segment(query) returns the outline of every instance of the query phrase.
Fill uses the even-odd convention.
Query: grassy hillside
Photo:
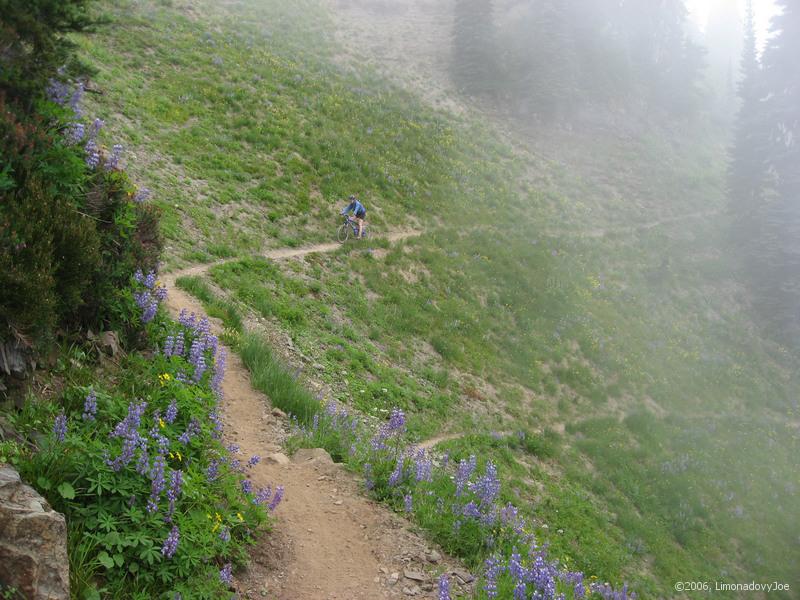
[[[797,585],[799,519],[797,359],[757,335],[743,312],[746,299],[730,274],[723,248],[724,218],[675,220],[643,229],[631,219],[674,193],[672,210],[687,213],[721,206],[721,160],[710,146],[648,137],[627,145],[598,141],[594,150],[621,164],[609,187],[506,146],[487,124],[432,111],[411,95],[369,74],[335,68],[326,14],[311,2],[166,2],[117,2],[107,9],[115,25],[80,43],[100,72],[96,78],[114,137],[130,149],[130,169],[148,184],[165,213],[165,233],[171,244],[166,267],[231,258],[208,273],[221,299],[271,330],[290,334],[296,354],[308,357],[306,378],[327,385],[331,395],[370,415],[400,406],[409,411],[411,432],[421,440],[447,431],[472,434],[440,444],[456,458],[474,453],[495,459],[556,555],[603,579],[629,582],[645,596],[668,595],[675,580],[786,581]],[[339,252],[280,263],[253,256],[266,249],[333,239],[343,197],[359,194],[379,232],[414,226],[424,235],[392,248],[382,242],[345,246]],[[665,208],[647,214],[676,217]],[[647,189],[661,192],[643,202]]]

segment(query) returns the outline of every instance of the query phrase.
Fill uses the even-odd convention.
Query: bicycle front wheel
[[[340,243],[344,243],[349,237],[351,230],[350,224],[345,223],[338,228],[337,234],[337,238]]]

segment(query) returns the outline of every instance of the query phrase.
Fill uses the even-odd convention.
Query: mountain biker
[[[350,195],[349,198],[350,204],[341,211],[340,215],[345,215],[352,211],[355,219],[358,224],[358,237],[363,239],[363,231],[366,213],[366,209],[364,207],[358,200],[355,195]]]

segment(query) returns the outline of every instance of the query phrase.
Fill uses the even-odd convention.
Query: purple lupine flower
[[[164,476],[165,466],[165,460],[163,454],[157,454],[153,461],[150,473],[151,482],[151,492],[147,507],[147,511],[151,513],[158,511],[158,502],[165,486],[165,480]]]
[[[401,410],[396,408],[392,410],[388,424],[389,432],[398,432],[404,430],[406,421],[404,412]]]
[[[432,466],[433,468],[432,460],[427,455],[424,449],[420,449],[415,459],[415,478],[417,482],[432,482]]]
[[[284,494],[284,490],[283,486],[278,485],[276,489],[273,497],[268,507],[270,512],[274,511],[282,500]]]
[[[105,123],[102,119],[96,118],[90,127],[88,135],[90,140],[94,140]]]
[[[65,130],[65,138],[68,145],[76,145],[85,139],[85,126],[81,123],[70,123]]]
[[[184,332],[180,331],[177,336],[175,342],[174,350],[173,352],[173,356],[182,356],[184,352],[184,343],[185,345],[184,336]]]
[[[388,480],[388,486],[392,487],[398,484],[402,476],[404,468],[404,460],[402,456],[397,459],[396,466],[394,470],[391,474]]]
[[[206,369],[206,365],[205,358],[203,354],[204,348],[204,343],[197,337],[192,343],[189,355],[189,361],[194,368],[193,379],[195,383],[199,383]]]
[[[477,478],[476,482],[470,486],[471,491],[480,499],[481,507],[486,507],[493,504],[499,494],[501,485],[497,473],[496,466],[490,461],[487,463],[484,475]]]
[[[151,197],[152,193],[148,188],[144,187],[143,188],[139,188],[133,197],[133,201],[137,203],[143,203]]]
[[[405,496],[404,494],[404,506],[405,512],[409,513],[412,512],[413,508],[413,499],[411,495],[410,494],[406,494]]]
[[[89,394],[86,396],[84,404],[84,409],[82,417],[85,420],[90,421],[94,421],[97,410],[96,397],[95,389],[91,389]]]
[[[232,585],[232,563],[227,563],[220,571],[219,576],[221,581],[228,586]]]
[[[248,460],[247,464],[247,468],[251,468],[260,462],[260,456],[258,455],[254,455]]]
[[[122,155],[124,151],[124,147],[120,144],[115,144],[112,148],[111,154],[107,157],[105,162],[104,167],[106,171],[111,171],[117,169],[121,160]]]
[[[50,79],[46,91],[47,99],[61,106],[65,105],[70,94],[69,85],[62,81],[54,79]]]
[[[151,321],[155,317],[158,307],[157,299],[153,299],[144,311],[141,317],[142,323],[147,323]]]
[[[219,399],[222,399],[222,382],[224,377],[226,364],[226,353],[224,349],[217,355],[214,364],[214,373],[212,377],[210,385]]]
[[[461,514],[469,518],[477,519],[481,517],[481,514],[478,505],[474,502],[470,500],[462,509]]]
[[[223,423],[216,410],[212,410],[209,414],[209,419],[214,425],[214,430],[212,434],[213,438],[220,439],[223,429]]]
[[[144,286],[151,290],[153,289],[156,283],[157,279],[156,273],[153,271],[149,271],[143,282]]]
[[[514,600],[527,600],[528,596],[527,591],[527,584],[523,581],[518,581],[514,588]]]
[[[368,490],[372,490],[375,484],[372,473],[372,465],[369,463],[365,463],[363,467],[364,474],[365,480],[365,488]]]
[[[450,586],[448,576],[443,573],[439,579],[438,586],[438,600],[451,600],[450,591]]]
[[[85,155],[86,153],[85,161],[86,165],[91,169],[95,169],[98,165],[100,161],[99,149],[96,142],[93,138],[90,138],[84,147]]]
[[[180,312],[178,318],[178,322],[182,325],[187,328],[193,329],[195,326],[195,314],[193,311],[190,315],[186,308],[182,308]]]
[[[502,571],[502,569],[497,558],[493,556],[486,559],[485,564],[485,579],[484,590],[487,594],[487,598],[492,599],[497,597],[497,577]]]
[[[173,526],[161,549],[162,554],[168,559],[173,557],[177,550],[180,537],[178,526]]]
[[[137,306],[138,307],[143,310],[148,307],[151,301],[151,297],[150,292],[146,290],[141,292],[136,292],[132,295]]]
[[[252,481],[248,479],[243,479],[241,482],[241,486],[243,493],[247,494],[251,494],[252,492]]]
[[[200,422],[196,418],[192,417],[184,433],[179,436],[178,440],[186,446],[192,438],[200,433],[201,429]]]
[[[460,497],[462,495],[475,468],[477,463],[476,457],[472,454],[469,459],[462,459],[459,463],[456,474],[456,497]]]
[[[168,291],[166,285],[158,285],[153,289],[153,294],[158,302],[163,302],[167,299],[168,295]]]
[[[158,425],[154,425],[150,430],[149,435],[155,442],[158,447],[158,449],[161,454],[164,454],[169,450],[170,442],[168,438],[160,433]]]
[[[628,593],[627,584],[623,584],[623,588],[618,591],[614,590],[608,583],[595,583],[590,586],[592,592],[600,594],[605,600],[627,600],[637,598],[634,593]]]
[[[258,491],[253,499],[253,504],[260,505],[266,503],[272,495],[272,490],[270,486],[266,486],[268,487],[262,488]]]
[[[140,452],[136,467],[137,473],[143,476],[149,475],[150,464],[149,466],[148,442],[146,439],[142,438],[139,441],[139,448]]]
[[[169,501],[169,506],[167,516],[170,517],[174,514],[175,504],[181,493],[183,481],[183,472],[180,470],[175,470],[171,472],[170,481],[170,486],[167,492],[167,497]]]
[[[512,578],[516,581],[522,580],[525,574],[522,564],[522,559],[520,554],[514,549],[510,557],[509,562],[508,571]]]
[[[128,408],[128,412],[126,416],[121,422],[117,424],[113,431],[109,435],[112,437],[132,437],[135,432],[138,432],[141,422],[142,417],[146,411],[147,403],[143,402],[138,403],[130,402]]]
[[[545,598],[554,598],[556,591],[556,580],[557,570],[553,564],[546,562],[543,551],[537,551],[531,564],[528,569],[527,578],[535,587],[536,591]]]
[[[66,415],[62,412],[55,418],[53,428],[53,432],[58,442],[64,442],[67,431],[67,420]]]
[[[177,403],[176,399],[172,399],[165,413],[164,421],[169,424],[175,423],[174,422],[177,417],[178,411]]]
[[[206,470],[206,477],[209,482],[213,482],[218,477],[219,471],[219,467],[220,463],[217,459],[212,459],[209,464]]]
[[[231,537],[229,528],[225,526],[223,526],[220,532],[219,537],[222,541],[226,543],[230,541]]]
[[[585,598],[586,590],[584,583],[584,575],[580,572],[568,572],[563,574],[562,578],[565,582],[573,587],[573,598],[576,600],[582,600]]]
[[[174,345],[175,341],[173,335],[168,335],[164,343],[163,352],[164,356],[169,357],[173,355]]]

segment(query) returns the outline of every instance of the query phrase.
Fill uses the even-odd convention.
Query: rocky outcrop
[[[21,481],[18,472],[6,465],[0,465],[0,582],[6,586],[16,588],[23,598],[34,600],[57,600],[69,598],[69,573],[67,551],[67,531],[64,516],[50,508],[46,501],[33,489]]]

